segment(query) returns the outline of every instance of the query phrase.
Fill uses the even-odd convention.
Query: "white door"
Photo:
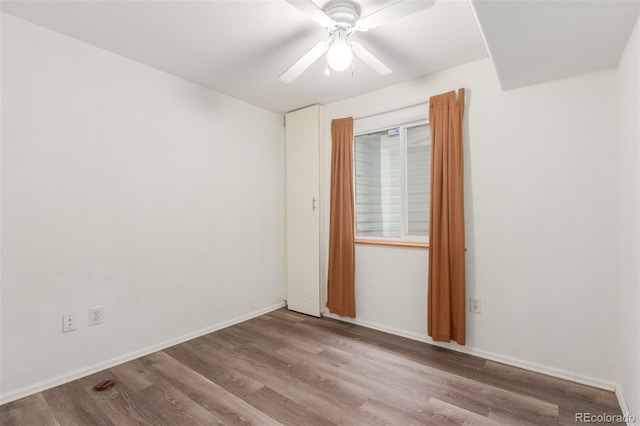
[[[319,104],[286,114],[286,164],[287,266],[287,303],[290,310],[320,317],[319,207],[319,143],[322,108]]]

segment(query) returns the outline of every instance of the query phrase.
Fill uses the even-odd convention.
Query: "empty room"
[[[0,425],[451,425],[640,424],[640,0],[62,0],[1,0],[0,121]]]

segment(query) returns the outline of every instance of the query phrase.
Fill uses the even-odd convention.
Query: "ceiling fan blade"
[[[387,75],[392,73],[392,70],[383,63],[376,57],[366,49],[362,45],[358,43],[351,43],[353,53],[380,75]]]
[[[327,41],[323,41],[318,43],[282,74],[280,75],[279,80],[284,83],[290,83],[294,80],[323,55],[327,50],[329,45]]]
[[[309,0],[286,0],[293,6],[310,17],[323,27],[328,28],[333,27],[335,23],[332,18],[331,18],[320,9],[313,1]]]
[[[434,5],[434,0],[401,0],[358,20],[356,24],[356,28],[361,31],[367,31],[382,24],[417,12],[430,7]]]

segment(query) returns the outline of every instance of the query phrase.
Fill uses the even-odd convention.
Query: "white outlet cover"
[[[94,325],[101,324],[103,320],[103,306],[95,306],[97,307],[93,307],[89,308],[89,316],[88,325],[90,326]]]
[[[477,298],[471,297],[470,300],[470,312],[480,314],[481,312],[481,300]]]
[[[75,313],[71,313],[73,314],[64,314],[63,317],[63,330],[62,330],[64,333],[72,331],[77,329],[77,317]]]

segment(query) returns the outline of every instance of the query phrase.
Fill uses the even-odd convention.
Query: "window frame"
[[[429,119],[414,119],[394,124],[390,124],[378,127],[366,127],[354,132],[353,142],[354,146],[353,164],[354,224],[355,242],[363,244],[376,245],[402,246],[407,247],[428,247],[429,238],[428,231],[426,236],[417,236],[407,235],[408,225],[408,217],[407,172],[408,168],[407,141],[406,129],[412,127],[426,125],[430,133]],[[400,166],[401,208],[400,237],[361,236],[357,235],[356,184],[356,166],[355,143],[357,136],[391,130],[396,128],[400,129],[399,139],[400,151]],[[429,139],[429,145],[431,148],[431,142]]]

